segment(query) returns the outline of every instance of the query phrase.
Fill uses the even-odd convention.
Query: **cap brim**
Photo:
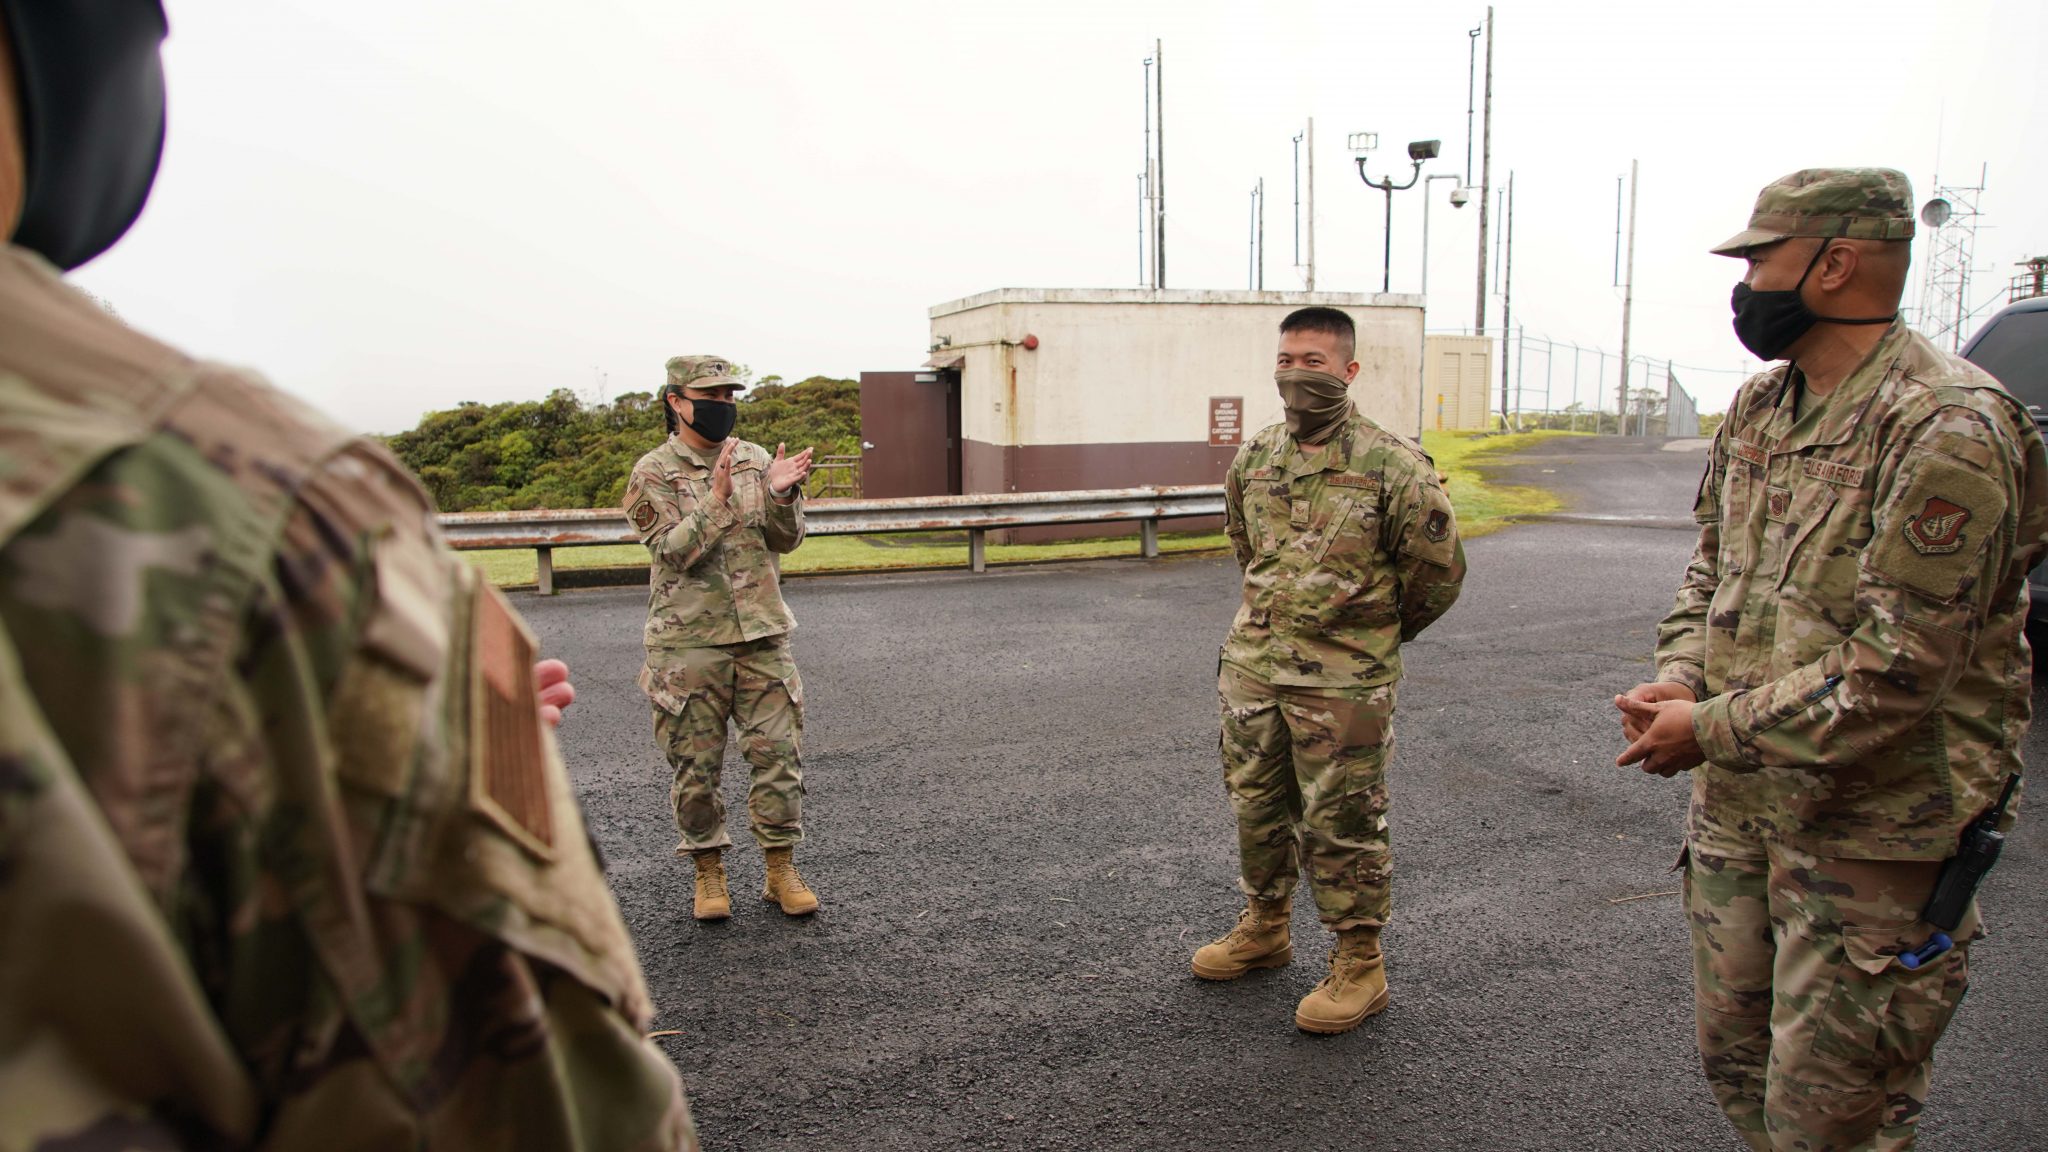
[[[1751,228],[1738,233],[1724,242],[1709,249],[1712,254],[1733,257],[1741,256],[1749,248],[1777,242],[1789,238],[1789,234],[1771,230]]]
[[[690,382],[686,387],[702,390],[729,388],[736,390],[742,390],[747,387],[746,383],[737,377],[727,376],[703,377]]]

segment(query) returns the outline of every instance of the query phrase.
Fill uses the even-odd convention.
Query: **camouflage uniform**
[[[0,933],[0,1148],[691,1149],[696,1146],[673,1066],[641,1036],[652,1009],[620,914],[605,885],[533,686],[534,641],[502,597],[441,545],[426,496],[381,447],[335,428],[257,380],[189,359],[122,326],[25,251],[0,252]]]
[[[1694,937],[1697,1017],[1701,1057],[1722,1107],[1754,1149],[1906,1148],[1926,1095],[1932,1050],[1967,986],[1969,941],[1981,935],[1974,910],[1955,934],[1957,948],[1914,973],[1893,959],[1930,936],[1920,916],[1940,861],[1953,853],[1963,825],[1989,807],[2017,759],[2030,714],[2030,653],[2023,635],[2027,574],[2048,541],[2048,460],[2031,418],[1993,379],[1895,322],[1866,361],[1824,398],[1808,395],[1795,368],[1778,366],[1743,385],[1714,441],[1694,512],[1701,537],[1673,609],[1659,627],[1658,679],[1686,685],[1695,697],[1694,728],[1707,762],[1696,769],[1688,824],[1687,907]],[[1733,251],[1792,235],[1910,236],[1910,190],[1897,172],[1804,172],[1768,187]]]
[[[736,445],[731,466],[733,489],[729,503],[716,503],[709,496],[716,451],[705,457],[674,435],[637,462],[623,500],[628,516],[652,555],[651,595],[644,636],[647,658],[639,682],[652,703],[655,734],[673,769],[672,808],[681,837],[678,854],[730,846],[720,781],[729,721],[738,725],[742,754],[753,770],[748,807],[753,834],[763,848],[792,847],[801,841],[801,748],[803,688],[786,637],[797,625],[781,596],[777,555],[793,551],[805,536],[801,489],[785,504],[773,498],[764,479],[771,454],[749,442]],[[732,381],[726,362],[714,357],[682,357],[671,363],[670,385]]]
[[[1289,899],[1305,857],[1321,919],[1334,930],[1385,925],[1390,910],[1386,770],[1393,748],[1392,723],[1402,644],[1450,609],[1466,568],[1452,509],[1426,454],[1354,410],[1319,449],[1305,452],[1282,424],[1266,428],[1239,451],[1226,476],[1226,528],[1244,575],[1243,600],[1220,656],[1221,743],[1225,780],[1238,824],[1242,887],[1252,898]]]

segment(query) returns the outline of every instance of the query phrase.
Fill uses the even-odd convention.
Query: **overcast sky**
[[[75,275],[131,323],[206,355],[250,365],[362,430],[399,431],[431,407],[538,397],[559,386],[602,397],[656,386],[666,356],[713,352],[789,378],[912,367],[925,358],[930,305],[997,287],[1136,287],[1143,58],[1165,40],[1169,288],[1245,288],[1250,186],[1267,181],[1267,288],[1295,287],[1290,138],[1316,118],[1318,287],[1345,292],[1379,287],[1382,196],[1359,185],[1344,137],[1369,129],[1386,142],[1368,171],[1385,174],[1411,138],[1443,139],[1427,175],[1463,168],[1469,39],[1484,5],[1337,2],[705,3],[674,1],[170,0],[170,141],[150,208],[122,245]],[[1614,350],[1620,343],[1621,294],[1613,285],[1616,177],[1641,160],[1634,349],[1672,361],[1708,411],[1724,406],[1747,362],[1728,325],[1727,295],[1739,266],[1703,250],[1741,227],[1759,186],[1804,165],[1873,164],[1905,168],[1923,200],[1938,166],[1944,184],[1990,177],[1977,253],[1981,300],[2001,299],[2015,260],[2048,252],[2048,121],[2040,79],[2048,34],[2040,0],[1644,4],[1633,0],[1550,0],[1496,5],[1494,182],[1515,171],[1514,320],[1532,333]],[[1431,214],[1430,328],[1471,325],[1477,204],[1453,210],[1439,181]],[[1392,287],[1419,289],[1421,192],[1395,194]]]

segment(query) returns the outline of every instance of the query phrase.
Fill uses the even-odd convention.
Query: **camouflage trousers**
[[[1368,689],[1318,689],[1271,685],[1226,664],[1220,669],[1221,749],[1225,782],[1237,823],[1242,888],[1248,896],[1281,901],[1291,896],[1305,861],[1320,920],[1332,930],[1385,925],[1390,915],[1391,850],[1388,837],[1386,771],[1393,749],[1392,720],[1397,692],[1393,683]]]
[[[752,769],[748,808],[753,836],[763,848],[794,846],[803,840],[800,818],[803,791],[801,757],[803,690],[785,635],[732,645],[651,651],[640,681],[653,703],[654,732],[673,769],[671,803],[680,837],[677,854],[730,846],[721,780],[730,724],[738,730],[741,753]]]
[[[1913,972],[1895,957],[1924,943],[1933,929],[1918,918],[1940,866],[1934,862],[1826,859],[1771,844],[1760,859],[1732,859],[1690,851],[1683,885],[1693,944],[1698,1043],[1707,1078],[1724,1113],[1756,1152],[1892,1152],[1910,1148],[1929,1087],[1933,1049],[1967,990],[1969,940],[1980,934],[1975,907],[1955,932],[1956,948]]]

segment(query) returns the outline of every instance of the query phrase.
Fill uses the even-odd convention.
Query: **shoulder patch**
[[[1908,462],[1900,487],[1867,551],[1867,563],[1875,572],[1900,585],[1942,602],[1952,601],[1963,591],[1965,579],[1975,575],[1986,543],[1999,532],[2008,504],[2004,490],[1991,478],[1944,456],[1929,454]]]
[[[1963,540],[1963,530],[1973,516],[1970,510],[1939,496],[1930,496],[1917,514],[1907,517],[1903,523],[1903,532],[1909,543],[1923,555],[1947,554],[1959,550]]]
[[[555,858],[554,823],[537,695],[532,669],[539,646],[496,587],[479,580],[472,621],[473,698],[471,711],[470,756],[470,799],[474,808],[529,852],[547,861]]]
[[[629,519],[636,531],[646,533],[656,524],[659,515],[651,500],[644,497],[633,505],[628,514]]]
[[[1424,525],[1424,533],[1430,541],[1440,543],[1448,538],[1450,522],[1449,514],[1441,509],[1433,509],[1428,512]]]

